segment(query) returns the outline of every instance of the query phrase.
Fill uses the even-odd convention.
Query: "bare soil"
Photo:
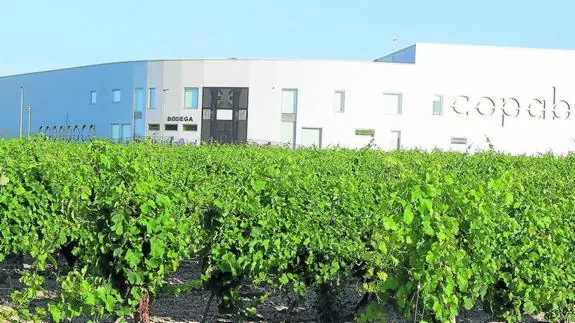
[[[206,291],[193,291],[179,297],[173,296],[159,296],[152,305],[152,322],[235,322],[239,320],[229,315],[218,313],[219,299],[213,298],[209,307],[210,293]],[[249,321],[268,322],[321,322],[318,310],[318,291],[312,290],[305,299],[292,309],[290,314],[287,309],[293,304],[294,294],[283,295],[275,294],[258,307],[258,315]],[[6,261],[0,264],[0,313],[10,311],[11,307],[10,296],[11,292],[22,287],[19,281],[24,266],[16,261]],[[352,322],[356,306],[360,302],[361,296],[356,292],[358,285],[351,283],[335,298],[334,306],[337,310],[339,317],[332,320],[339,322]],[[194,261],[184,262],[178,271],[167,280],[168,285],[175,285],[200,277],[200,265]],[[467,322],[472,323],[495,322],[489,314],[477,307],[470,311],[463,311],[455,322]],[[48,292],[39,295],[33,306],[45,306],[48,299],[57,297],[58,284],[53,277],[47,277],[45,286]],[[388,305],[385,311],[386,322],[403,323],[413,322],[413,319],[407,321],[394,306]],[[522,322],[542,322],[542,316],[535,317],[525,316]],[[88,318],[84,317],[73,321],[76,322],[86,322]],[[14,316],[11,320],[17,321]]]

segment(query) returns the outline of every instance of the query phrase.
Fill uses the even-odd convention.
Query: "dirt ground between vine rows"
[[[218,299],[213,299],[205,317],[203,317],[210,297],[209,292],[201,291],[195,291],[178,297],[173,296],[159,297],[152,305],[153,322],[236,322],[232,317],[218,313]],[[293,310],[290,316],[286,316],[286,310],[292,302],[290,296],[274,295],[258,308],[259,322],[316,322],[320,321],[316,308],[318,297],[316,291],[311,291],[305,301]],[[20,265],[5,262],[0,265],[0,312],[10,310],[10,292],[10,279],[14,288],[22,287],[18,281],[22,269]],[[342,317],[350,316],[361,297],[356,291],[356,286],[351,284],[337,297],[336,306]],[[191,261],[183,264],[179,270],[168,279],[168,283],[175,285],[193,278],[200,277],[200,268],[197,262]],[[465,311],[457,318],[456,322],[471,322],[475,323],[494,322],[488,314],[479,308],[469,311]],[[387,306],[385,313],[387,322],[406,323],[414,321],[404,319],[400,313],[392,306]],[[47,279],[45,287],[48,291],[43,300],[38,300],[35,305],[40,307],[46,303],[46,298],[54,297],[58,287],[57,282],[52,279]],[[525,316],[522,322],[541,322],[541,316],[537,317]],[[86,322],[87,318],[74,319],[74,322]],[[338,322],[353,321],[350,319],[342,319]]]

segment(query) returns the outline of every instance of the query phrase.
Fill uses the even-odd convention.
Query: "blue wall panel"
[[[40,126],[85,125],[95,124],[96,128],[96,136],[110,138],[112,133],[111,124],[133,124],[134,88],[147,88],[147,62],[125,62],[90,66],[5,77],[0,77],[0,137],[18,137],[20,113],[20,86],[25,88],[25,105],[32,104],[32,133],[37,133]],[[113,103],[112,95],[112,89],[121,89],[121,103]],[[91,91],[97,91],[97,104],[91,104]],[[25,110],[24,127],[24,135],[27,129],[27,110]]]

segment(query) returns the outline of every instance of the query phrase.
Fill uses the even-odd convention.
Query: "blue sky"
[[[495,0],[422,0],[418,1],[356,0],[302,0],[280,1],[246,0],[241,1],[221,0],[96,0],[92,1],[64,0],[6,0],[0,2],[0,75],[113,61],[166,58],[313,58],[370,60],[390,52],[392,48],[391,40],[395,35],[400,39],[398,47],[405,47],[417,42],[433,42],[575,49],[575,1]]]

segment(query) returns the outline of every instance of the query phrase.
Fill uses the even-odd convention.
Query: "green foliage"
[[[23,318],[60,321],[86,314],[95,320],[132,315],[143,295],[169,291],[179,293],[198,287],[208,289],[222,301],[220,310],[246,317],[254,316],[258,305],[269,294],[245,295],[241,288],[250,285],[269,285],[276,291],[292,290],[301,298],[313,287],[330,296],[352,279],[362,281],[361,292],[370,300],[357,318],[361,321],[383,321],[383,304],[393,300],[407,315],[420,321],[448,322],[462,310],[480,303],[507,321],[521,321],[521,314],[546,312],[546,318],[554,321],[565,320],[575,313],[575,157],[559,158],[550,155],[534,157],[514,157],[487,152],[470,156],[454,153],[427,153],[416,151],[385,153],[367,150],[300,150],[231,146],[167,146],[142,143],[115,145],[103,142],[69,143],[35,140],[0,141],[0,260],[20,254],[33,259],[20,281],[27,287],[11,295]],[[175,271],[183,261],[193,259],[202,261],[202,280],[189,282],[174,290],[163,288],[166,277]],[[29,304],[43,289],[46,271],[55,272],[61,289],[46,309],[31,309]]]

